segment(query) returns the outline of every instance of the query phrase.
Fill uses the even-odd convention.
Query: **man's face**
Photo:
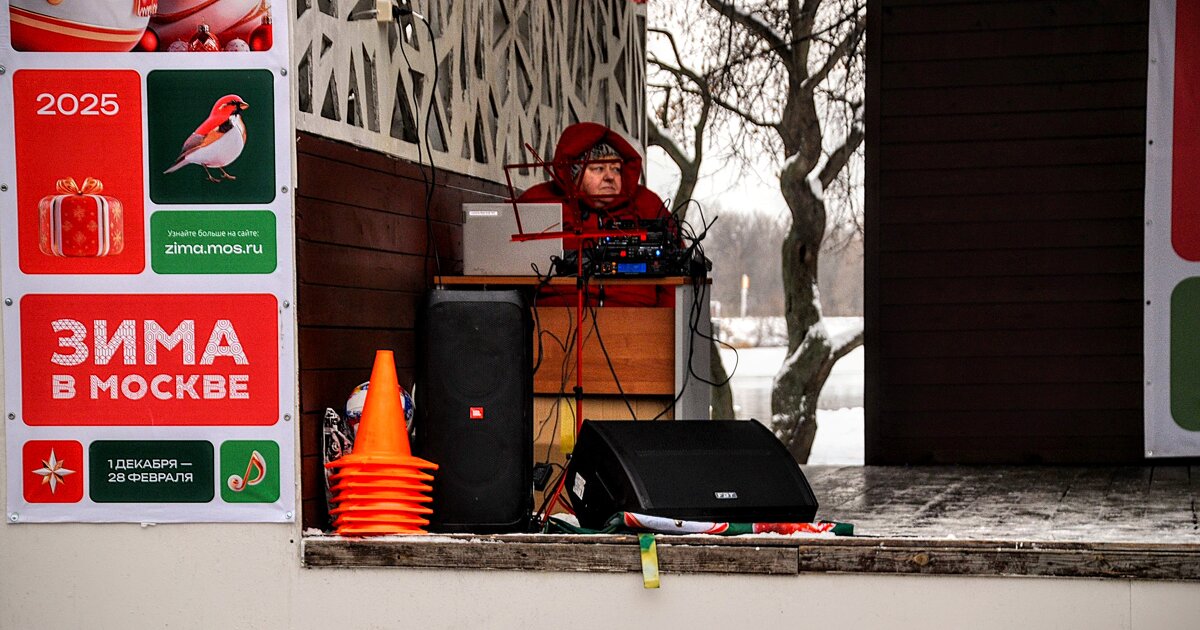
[[[607,159],[587,163],[582,171],[580,183],[580,191],[587,202],[594,207],[601,208],[607,207],[616,201],[616,195],[621,194],[622,184],[621,173],[623,164],[617,159]]]

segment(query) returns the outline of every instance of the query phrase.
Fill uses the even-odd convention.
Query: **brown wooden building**
[[[1143,235],[1148,9],[1146,0],[989,1],[869,0],[866,172],[866,463],[871,464],[966,463],[1130,463],[1143,461]]]

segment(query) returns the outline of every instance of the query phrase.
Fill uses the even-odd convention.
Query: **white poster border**
[[[3,323],[4,359],[7,523],[65,522],[123,522],[148,523],[219,522],[294,522],[297,507],[298,422],[295,295],[294,220],[295,171],[294,94],[290,58],[290,2],[275,0],[272,47],[270,51],[203,53],[37,53],[12,50],[8,10],[0,11],[0,110],[4,122],[0,128],[0,179],[7,189],[0,192],[0,250],[0,319]],[[271,274],[234,274],[176,275],[156,274],[151,267],[150,218],[156,210],[224,210],[209,204],[155,204],[150,199],[148,178],[143,183],[144,268],[139,274],[99,274],[84,276],[27,275],[20,271],[17,238],[15,139],[12,79],[16,71],[29,69],[78,70],[134,70],[139,74],[142,104],[142,165],[148,165],[146,79],[153,70],[269,70],[273,78],[276,193],[270,203],[238,204],[229,210],[268,210],[276,216],[276,269]],[[279,386],[277,422],[266,426],[203,425],[148,428],[144,426],[30,426],[22,423],[20,312],[21,298],[29,294],[167,295],[244,294],[274,295],[278,304],[278,358]],[[206,503],[92,503],[86,484],[82,501],[68,504],[25,502],[22,489],[21,446],[30,439],[75,439],[87,446],[95,440],[199,440],[211,442],[216,451],[224,440],[274,440],[280,448],[279,498],[271,503],[228,503],[220,501],[219,455],[214,454],[214,501]]]

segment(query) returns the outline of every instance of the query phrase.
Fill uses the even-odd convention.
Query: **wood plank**
[[[895,540],[877,543],[869,551],[857,545],[816,544],[798,549],[800,572],[848,572],[942,575],[1004,575],[1019,576],[1194,580],[1200,578],[1196,550],[1126,549],[1100,545],[1084,548],[1046,543],[1033,544],[959,545]]]
[[[387,329],[353,329],[308,327],[300,329],[299,340],[299,354],[302,371],[312,369],[360,369],[373,364],[376,351],[382,349],[393,350],[399,367],[411,367],[415,361],[414,346],[414,333],[409,330]]]
[[[1139,216],[1096,219],[1085,222],[1075,220],[1043,221],[1033,230],[1027,222],[1013,221],[978,221],[964,220],[933,225],[903,224],[888,225],[880,251],[886,255],[898,251],[921,251],[954,252],[965,250],[998,250],[1009,249],[1032,250],[1040,248],[1067,250],[1064,257],[1079,249],[1094,248],[1140,248],[1143,238],[1143,222]]]
[[[967,191],[931,196],[890,198],[876,208],[881,225],[900,223],[917,223],[936,224],[946,221],[1021,221],[1032,223],[1031,228],[1043,221],[1102,219],[1122,217],[1142,217],[1144,204],[1144,186],[1117,191],[1084,191],[1035,194],[1023,189],[1015,189],[996,194],[982,195]]]
[[[1040,137],[1008,139],[966,141],[962,138],[955,138],[951,141],[891,142],[881,145],[879,158],[889,164],[918,164],[925,168],[985,168],[1041,165],[1045,166],[1120,163],[1130,163],[1144,158],[1146,148],[1143,134],[1130,134],[1122,136],[1108,134],[1092,137],[1044,138]],[[1024,133],[1035,134],[1036,130],[1025,129]]]
[[[941,442],[959,438],[1019,434],[1034,438],[1071,436],[1102,437],[1124,437],[1136,432],[1136,424],[1141,418],[1141,409],[1137,407],[1109,408],[1090,410],[1042,410],[1034,409],[1012,410],[986,409],[964,410],[945,410],[934,413],[925,410],[901,411],[890,409],[888,403],[882,402],[886,414],[876,426],[892,438],[916,439],[927,435],[936,434]]]
[[[885,58],[880,79],[882,90],[897,88],[910,89],[918,87],[1004,86],[1019,84],[1061,84],[1069,82],[1131,80],[1144,80],[1147,73],[1147,53],[1145,49],[1130,51],[1106,51],[1069,55],[1010,56],[981,58],[964,58],[929,60],[902,60]]]
[[[1069,328],[1075,329],[1104,328],[1133,329],[1141,325],[1143,320],[1143,304],[1139,298],[1120,301],[1059,303],[1038,303],[894,305],[883,306],[881,310],[879,330],[883,332],[972,330],[991,329],[1038,329],[1047,330]]]
[[[340,203],[318,200],[307,200],[297,204],[297,238],[306,241],[391,252],[424,255],[428,243],[426,222],[422,217],[402,215],[385,210],[368,209]]]
[[[394,328],[411,329],[415,327],[418,311],[424,301],[424,293],[399,291],[389,291],[359,288],[301,284],[298,293],[298,316],[303,325],[373,328]]]
[[[1144,461],[1141,435],[1140,431],[1123,436],[1098,436],[1073,434],[1065,436],[1046,436],[1032,437],[1024,433],[990,434],[932,441],[926,436],[909,438],[888,435],[884,446],[876,445],[876,450],[867,449],[867,461],[872,464],[902,465],[989,465],[993,464],[1030,465],[1076,465],[1103,462],[1110,464],[1134,464]],[[997,448],[998,443],[1006,445],[1002,451]]]
[[[1200,578],[1200,551],[1196,545],[1098,544],[1044,542],[915,540],[899,539],[810,539],[791,546],[731,544],[703,536],[703,544],[675,544],[680,537],[659,536],[658,547],[661,573],[751,573],[773,575],[826,572],[946,575],[993,575],[1194,581]],[[302,541],[304,564],[309,567],[359,568],[366,567],[440,568],[607,572],[640,572],[637,543],[629,537],[598,536],[584,544],[532,536],[500,538],[390,537],[383,539],[354,539],[308,536]]]
[[[890,116],[987,114],[1027,111],[1070,111],[1077,110],[1144,107],[1146,80],[1124,80],[1120,81],[1090,82],[1046,85],[973,86],[938,88],[918,88],[881,90],[879,106],[886,108]]]
[[[300,412],[299,417],[300,451],[302,456],[320,456],[322,451],[322,413],[308,413]]]
[[[1030,383],[1103,383],[1139,381],[1144,371],[1140,353],[1121,356],[1055,356],[1051,361],[1043,357],[946,357],[894,358],[890,356],[882,360],[882,369],[891,376],[888,381],[889,386],[914,385],[996,384],[1005,383],[1015,385]]]
[[[881,305],[937,304],[1056,303],[1139,300],[1143,290],[1143,278],[1141,273],[1081,274],[1055,276],[998,276],[981,283],[978,278],[895,278],[881,284],[879,297]]]
[[[1063,0],[1050,4],[1033,0],[1009,2],[963,2],[945,3],[923,2],[902,2],[888,0],[882,4],[884,33],[985,32],[1035,28],[1046,29],[1047,36],[1052,36],[1056,29],[1078,25],[1144,24],[1147,20],[1146,2],[1114,0]]]
[[[1141,382],[1124,383],[1024,383],[1019,389],[1007,384],[919,385],[906,385],[902,387],[886,387],[882,393],[888,411],[921,412],[1008,410],[1015,411],[1049,410],[1075,411],[1113,409],[1135,409],[1140,407],[1143,393]]]
[[[1000,250],[988,248],[986,242],[963,238],[962,249],[949,250],[932,248],[922,251],[889,251],[880,255],[886,263],[880,273],[880,279],[936,277],[956,277],[989,278],[999,276],[1058,276],[1138,273],[1143,269],[1144,251],[1140,243],[1132,246],[1099,246],[1095,248],[1051,247],[1036,249],[1013,248]],[[951,233],[931,228],[926,231],[948,239],[958,240],[958,232]],[[908,244],[889,235],[888,242],[896,241],[896,247],[918,247],[923,243]],[[998,235],[996,240],[1003,240],[1003,235]]]
[[[319,452],[314,454],[302,456],[300,463],[301,479],[301,498],[305,500],[314,499],[324,502],[324,476],[323,455]]]
[[[1145,52],[1147,48],[1147,28],[1144,22],[1131,23],[1110,23],[1060,26],[1049,32],[1042,28],[1012,29],[989,31],[961,31],[909,33],[889,31],[882,39],[882,57],[894,61],[907,60],[960,59],[976,57],[1014,57],[1063,55],[1110,52]]]
[[[373,363],[373,355],[372,362],[341,369],[305,369],[300,371],[301,403],[301,412],[322,414],[327,407],[333,408],[340,414],[344,412],[344,405],[352,390],[361,383],[368,381]],[[404,359],[397,359],[402,364],[397,367],[397,375],[399,382],[406,390],[410,390],[414,379],[414,366],[405,364],[409,362]]]
[[[881,115],[878,135],[880,148],[902,143],[974,142],[1004,140],[1028,140],[1144,137],[1145,129],[1145,106],[1139,107],[1074,111],[1021,111],[997,113],[949,115],[939,112],[919,116],[887,114]],[[1046,159],[1047,156],[1029,155],[1029,159]]]
[[[1012,330],[987,329],[975,330],[894,332],[876,344],[882,359],[911,359],[1011,357],[1038,358],[1053,362],[1059,358],[1119,357],[1137,363],[1142,350],[1142,336],[1140,328],[1124,329],[1091,328],[1042,330],[1036,329]]]
[[[414,293],[424,291],[428,285],[421,270],[428,264],[432,275],[432,262],[420,256],[319,244],[301,241],[297,245],[297,274],[299,283],[386,290]]]
[[[926,197],[967,192],[974,194],[1001,194],[1011,190],[1030,192],[1114,191],[1136,189],[1144,186],[1144,168],[1142,162],[1132,162],[1124,164],[1070,165],[1047,167],[1007,167],[928,170],[911,168],[908,164],[897,168],[882,167],[887,181],[880,190],[884,200],[895,197]]]
[[[558,541],[530,542],[500,539],[500,544],[488,544],[493,538],[477,537],[476,544],[456,538],[451,542],[443,542],[440,536],[431,540],[409,537],[392,540],[370,539],[350,540],[332,537],[306,537],[303,542],[304,561],[307,566],[444,568],[606,572],[641,572],[639,544],[635,537],[586,537],[601,539],[584,544]],[[663,542],[657,545],[659,570],[664,573],[748,573],[774,575],[796,573],[796,550],[788,547],[772,546],[677,545]],[[526,536],[522,539],[535,539],[539,536]]]
[[[310,136],[304,145],[307,150],[300,151],[297,158],[298,194],[303,197],[334,201],[353,199],[352,204],[380,209],[392,208],[414,216],[425,217],[426,187],[418,167],[410,162],[337,142],[330,142]],[[510,196],[507,187],[497,183],[439,170],[434,194],[430,204],[429,215],[434,221],[461,223],[461,204],[470,201],[496,201]],[[341,176],[351,173],[356,177],[341,180]]]
[[[619,394],[621,390],[630,395],[674,394],[674,310],[669,308],[605,307],[595,310],[599,318],[593,323],[589,312],[584,323],[583,386],[585,393],[602,394]],[[557,344],[546,342],[541,345],[544,354],[539,368],[534,377],[534,392],[553,394],[574,388],[575,345],[565,350]],[[565,342],[575,325],[574,309],[563,307],[538,307],[539,333],[546,330]]]
[[[309,155],[338,161],[422,183],[421,167],[410,161],[367,149],[348,143],[325,138],[300,131],[297,135],[297,152],[301,155]],[[506,185],[450,171],[439,170],[437,174],[438,183],[446,187],[461,189],[481,201],[493,201],[508,197],[509,192]]]
[[[574,398],[539,395],[535,395],[533,416],[534,450],[534,461],[565,466],[566,457],[561,448],[562,436],[558,400],[565,400],[567,404],[565,418],[571,427],[575,419]],[[609,420],[635,420],[626,405],[626,400],[618,396],[586,396],[583,402],[583,415],[584,419]],[[637,421],[649,421],[670,404],[671,398],[667,396],[632,396],[626,398],[636,414]],[[660,420],[673,420],[673,414],[668,410]]]

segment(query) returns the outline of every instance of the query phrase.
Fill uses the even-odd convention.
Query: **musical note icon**
[[[232,475],[227,479],[227,484],[230,489],[236,492],[240,492],[249,486],[253,486],[258,484],[264,480],[266,476],[266,461],[259,451],[254,450],[251,454],[246,470],[243,476]]]

